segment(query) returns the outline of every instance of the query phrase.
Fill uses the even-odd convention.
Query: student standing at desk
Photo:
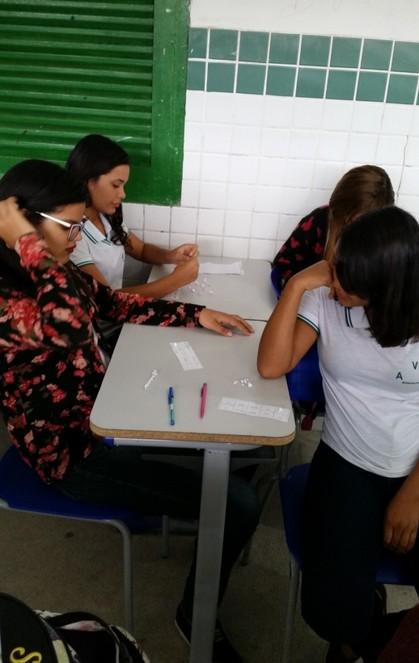
[[[32,160],[20,163],[9,170],[0,181],[0,340],[1,404],[9,434],[25,462],[33,468],[45,483],[53,483],[57,488],[75,499],[128,506],[146,514],[168,514],[177,517],[195,518],[199,516],[201,477],[188,470],[168,464],[143,461],[140,450],[120,447],[107,448],[90,432],[89,417],[106,370],[104,352],[97,316],[119,322],[180,327],[204,327],[231,337],[232,331],[226,325],[248,336],[252,328],[240,318],[181,302],[154,300],[137,295],[112,291],[81,272],[68,261],[79,237],[85,209],[85,192],[71,175],[58,166],[44,161]],[[233,564],[258,523],[260,508],[256,494],[251,485],[235,477],[230,477],[219,598],[223,596]],[[186,640],[190,639],[195,561],[191,569],[177,616],[177,624]],[[213,661],[220,663],[239,663],[241,659],[219,626],[214,645]]]
[[[86,187],[88,196],[86,214],[87,220],[82,230],[80,240],[71,255],[72,262],[100,283],[129,292],[157,298],[166,296],[195,279],[198,272],[198,247],[193,244],[184,244],[172,250],[166,250],[140,240],[134,233],[130,232],[123,222],[122,203],[125,197],[124,188],[129,178],[130,168],[129,156],[121,146],[105,136],[92,134],[81,139],[69,155],[66,168]],[[122,288],[123,274],[126,253],[137,260],[152,264],[170,264],[175,266],[169,274],[150,283]]]

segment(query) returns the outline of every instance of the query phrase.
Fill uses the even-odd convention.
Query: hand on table
[[[225,313],[206,308],[201,311],[199,318],[199,323],[205,328],[225,336],[232,336],[234,331],[247,336],[251,334],[254,331],[251,325],[245,320],[239,316]]]

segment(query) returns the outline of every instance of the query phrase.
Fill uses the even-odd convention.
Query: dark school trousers
[[[178,518],[195,519],[199,518],[201,491],[201,473],[168,463],[142,459],[142,448],[118,446],[110,448],[100,443],[91,454],[74,468],[63,480],[55,483],[56,487],[68,496],[76,500],[129,507],[144,515],[167,515]],[[254,532],[259,521],[260,513],[260,505],[255,489],[250,483],[239,477],[230,476],[228,490],[222,562],[220,578],[219,603],[224,594],[232,568],[241,551]],[[189,618],[192,614],[196,556],[196,552],[185,587],[183,599],[183,609]]]
[[[305,620],[319,636],[330,642],[352,645],[356,651],[361,649],[372,629],[374,612],[376,572],[383,549],[383,531],[386,508],[405,478],[389,479],[359,468],[345,460],[321,441],[312,461],[305,498],[302,586],[302,613]],[[419,586],[419,546],[417,542],[414,549],[407,554],[417,590]]]

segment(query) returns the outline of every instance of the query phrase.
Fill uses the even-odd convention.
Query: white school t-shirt
[[[319,359],[326,401],[326,410],[322,435],[323,441],[352,464],[382,476],[395,477],[407,475],[419,459],[419,343],[410,343],[403,347],[382,348],[368,331],[368,321],[363,307],[345,308],[329,296],[329,288],[323,287],[304,293],[297,317],[313,327],[319,334],[318,343]]]
[[[95,264],[105,278],[109,285],[114,289],[118,289],[122,287],[125,258],[125,250],[123,245],[113,243],[110,238],[112,233],[111,225],[104,215],[100,215],[103,224],[106,232],[106,236],[88,219],[85,223],[81,234],[81,238],[77,243],[75,248],[71,255],[71,260],[76,266],[80,267],[91,264]],[[129,232],[127,227],[123,223],[124,232]]]

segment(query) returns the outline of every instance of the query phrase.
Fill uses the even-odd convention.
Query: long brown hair
[[[330,259],[333,253],[337,239],[343,227],[361,214],[395,204],[394,203],[394,191],[389,177],[385,170],[377,166],[371,165],[365,165],[353,168],[343,175],[335,187],[329,202],[329,222],[328,235],[324,253],[324,259]]]
[[[88,180],[97,180],[100,176],[109,172],[118,165],[130,165],[129,156],[119,143],[99,134],[90,134],[82,138],[72,150],[67,159],[66,169],[87,188],[87,207],[91,203],[88,192]],[[122,204],[113,215],[105,215],[112,227],[111,241],[116,244],[128,245],[128,235],[123,227]]]

